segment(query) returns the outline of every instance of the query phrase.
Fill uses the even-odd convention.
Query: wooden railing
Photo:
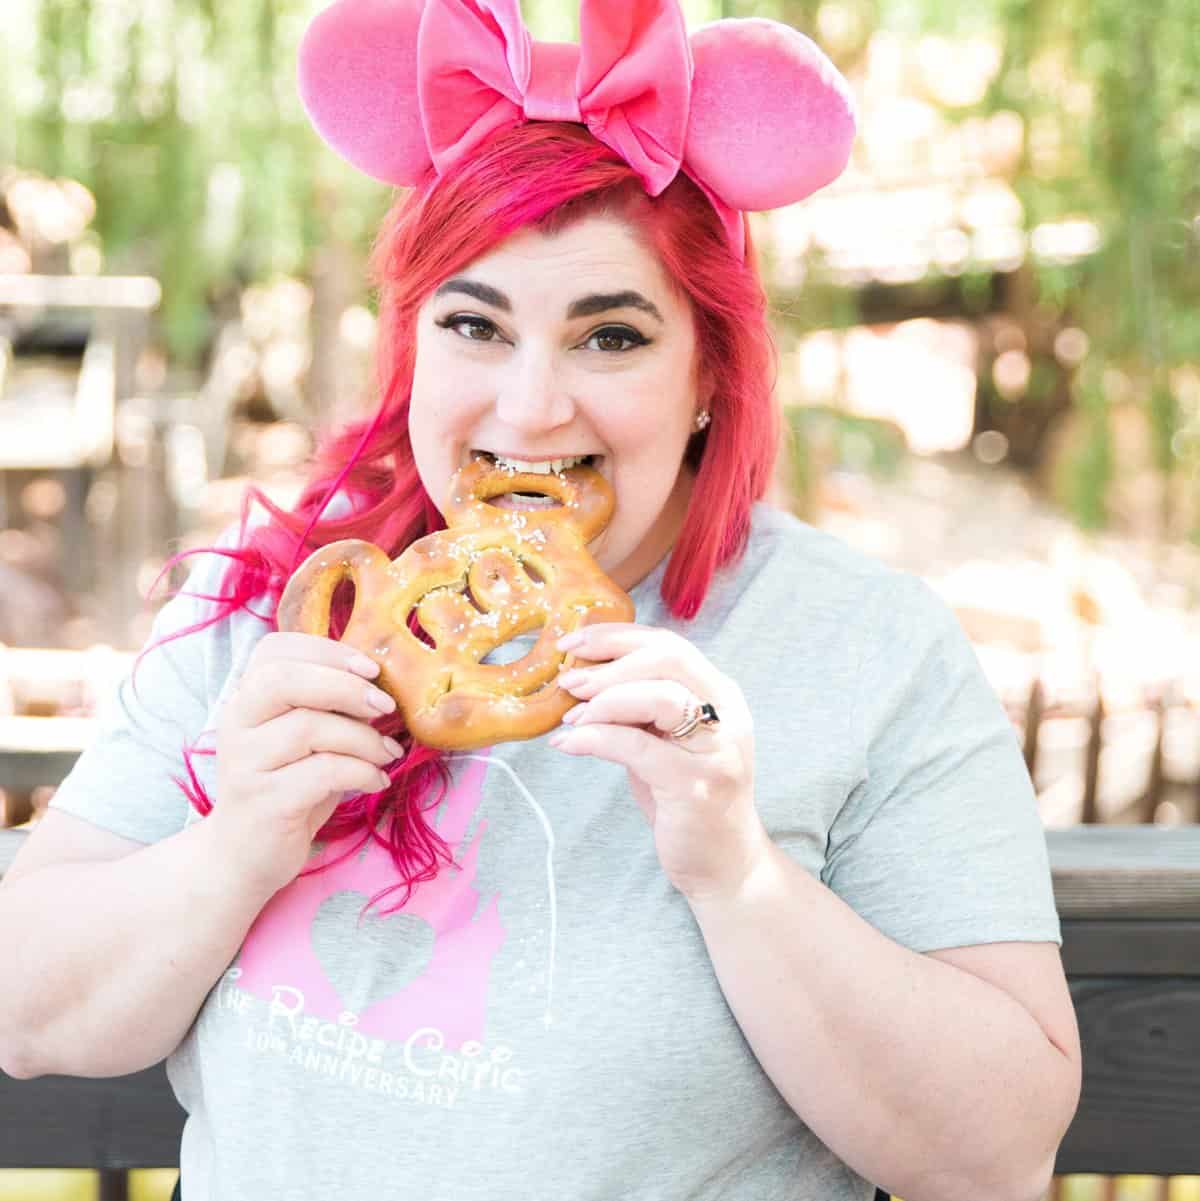
[[[1026,769],[1037,784],[1039,813],[1050,829],[1075,824],[1200,823],[1200,680],[1186,686],[1182,679],[1144,691],[1140,696],[1106,699],[1098,676],[1047,685],[1032,658],[1008,647],[976,645],[1022,744]],[[0,827],[20,825],[39,809],[93,736],[96,718],[134,662],[135,654],[98,645],[87,651],[0,646]],[[969,632],[981,619],[961,606],[955,610]],[[994,617],[984,632],[995,634]]]
[[[1083,1091],[1077,1115],[1058,1153],[1058,1174],[1086,1173],[1170,1176],[1200,1174],[1200,826],[1089,826],[1047,832],[1055,895],[1064,935],[1063,958],[1079,1023],[1084,1051]],[[0,1167],[86,1167],[101,1171],[101,1201],[125,1197],[127,1169],[176,1166],[183,1117],[160,1066],[130,1076],[99,1080],[52,1076],[17,1082],[0,1074]],[[0,874],[25,834],[0,830]]]

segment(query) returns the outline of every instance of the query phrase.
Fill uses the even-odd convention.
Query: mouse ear
[[[847,81],[812,40],[787,25],[767,18],[718,20],[695,31],[690,38],[694,67],[685,160],[689,173],[703,180],[726,204],[737,210],[764,211],[798,202],[834,180],[846,167],[855,135],[854,104]]]
[[[356,168],[381,181],[410,187],[420,182],[432,165],[419,108],[417,78],[418,31],[425,0],[338,0],[312,19],[299,49],[298,89],[304,108],[321,138]]]

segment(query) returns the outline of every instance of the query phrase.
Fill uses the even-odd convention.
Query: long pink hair
[[[662,580],[662,597],[673,616],[691,620],[700,608],[716,570],[741,556],[749,533],[752,505],[765,494],[771,480],[781,424],[773,400],[775,352],[767,321],[767,304],[748,230],[745,263],[734,257],[712,207],[696,184],[681,173],[658,198],[648,198],[632,168],[578,125],[533,121],[495,136],[479,154],[439,180],[400,196],[383,221],[369,261],[370,282],[380,296],[376,377],[381,402],[371,416],[320,437],[305,489],[291,512],[278,507],[254,486],[246,491],[236,547],[195,549],[184,554],[214,552],[230,559],[208,618],[160,641],[197,632],[245,607],[275,629],[274,614],[284,582],[307,553],[336,539],[364,537],[396,556],[417,539],[446,526],[416,471],[408,430],[418,308],[440,283],[516,232],[529,227],[549,234],[584,216],[604,211],[625,218],[657,255],[676,287],[691,301],[701,373],[715,384],[709,429],[693,437],[685,456],[697,475],[691,504]],[[317,836],[323,842],[351,839],[346,853],[309,871],[323,870],[360,849],[369,837],[387,848],[396,866],[399,882],[372,897],[365,909],[399,889],[403,895],[385,913],[404,907],[416,885],[433,879],[441,864],[453,864],[451,850],[425,817],[438,806],[451,779],[444,754],[415,743],[396,713],[372,723],[404,744],[407,754],[390,769],[391,786],[378,792],[351,796],[339,805]],[[193,755],[216,753],[196,742],[183,748],[187,777],[177,781],[202,816],[213,807],[191,763]],[[323,514],[337,493],[350,499],[352,512],[335,518]],[[248,518],[253,500],[267,509],[269,520],[249,527]],[[335,603],[332,634],[344,630],[349,606]]]

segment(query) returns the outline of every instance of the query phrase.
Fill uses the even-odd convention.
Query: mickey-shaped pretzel
[[[347,577],[355,586],[354,607],[341,640],[370,656],[382,665],[376,683],[394,697],[410,733],[425,745],[444,750],[462,750],[535,737],[554,728],[577,701],[555,683],[566,656],[556,648],[558,638],[584,625],[602,621],[633,621],[636,612],[631,598],[602,572],[585,547],[609,522],[615,502],[610,484],[592,467],[580,466],[548,475],[518,472],[479,457],[455,475],[445,516],[449,527],[415,541],[393,562],[373,543],[355,539],[333,542],[310,555],[285,586],[277,611],[278,629],[329,635],[332,594]],[[497,646],[541,626],[541,635],[527,655],[509,664],[484,664],[480,661]],[[517,491],[544,493],[558,500],[558,507],[539,509],[504,509],[487,503],[491,498]],[[412,611],[434,645],[427,645],[408,628]]]

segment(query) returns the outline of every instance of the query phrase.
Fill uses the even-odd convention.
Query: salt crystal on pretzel
[[[636,613],[630,596],[603,573],[586,547],[608,524],[615,504],[611,485],[592,467],[578,466],[550,475],[520,472],[479,457],[455,475],[446,512],[448,528],[415,541],[393,562],[379,546],[359,539],[336,541],[311,554],[288,581],[276,612],[279,629],[329,636],[333,591],[348,577],[355,585],[354,607],[341,640],[375,659],[382,669],[375,683],[393,696],[410,733],[421,743],[440,750],[469,750],[502,742],[532,738],[554,729],[577,700],[556,684],[560,668],[572,657],[557,650],[558,639],[585,625],[605,621],[632,621]],[[541,635],[524,657],[507,664],[486,664],[481,661],[498,646],[541,626]],[[548,494],[559,506],[514,512],[487,503],[497,496],[521,491]],[[412,614],[434,644],[429,645],[408,628]]]

